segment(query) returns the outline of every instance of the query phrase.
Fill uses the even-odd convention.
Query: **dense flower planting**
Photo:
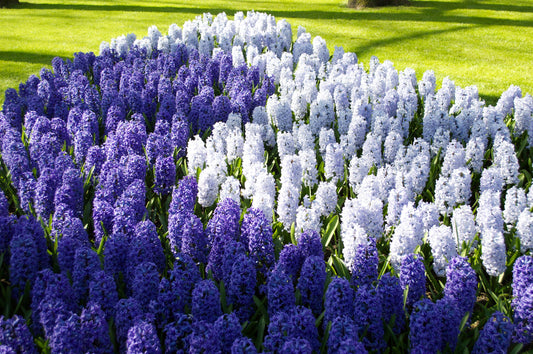
[[[151,26],[147,37],[123,36],[101,45],[100,54],[76,53],[73,60],[53,59],[53,70],[44,69],[14,90],[7,90],[0,118],[1,153],[0,232],[1,293],[0,352],[257,353],[331,353],[472,351],[477,353],[517,351],[533,348],[533,193],[530,189],[533,140],[533,98],[512,85],[494,106],[485,106],[475,87],[461,88],[445,77],[439,90],[431,70],[418,81],[413,70],[396,71],[391,62],[372,59],[367,68],[339,46],[331,54],[324,40],[267,14],[250,12],[233,17],[204,15],[180,26],[171,25],[166,36]]]

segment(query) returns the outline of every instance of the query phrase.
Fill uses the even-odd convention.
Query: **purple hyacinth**
[[[307,308],[299,306],[294,308],[289,311],[280,312],[271,317],[271,321],[268,328],[268,334],[265,338],[264,343],[265,349],[272,352],[286,352],[282,350],[285,343],[294,339],[301,339],[306,340],[311,350],[318,351],[320,346],[318,338],[318,331],[315,325],[315,319],[311,311]]]
[[[126,341],[128,338],[128,332],[131,327],[136,323],[143,320],[144,315],[141,306],[136,299],[132,298],[120,299],[115,308],[115,318],[116,338],[122,352],[126,349]]]
[[[203,225],[200,219],[193,213],[184,213],[181,226],[181,252],[191,257],[195,262],[206,263],[207,257],[207,242],[203,228]]]
[[[520,296],[519,300],[513,303],[514,314],[513,319],[515,324],[515,328],[513,338],[513,342],[527,344],[533,342],[533,285],[530,284],[525,290],[524,293]]]
[[[457,304],[458,308],[461,313],[461,317],[468,313],[472,312],[476,301],[477,283],[478,285],[477,275],[470,265],[465,257],[455,257],[449,263],[446,270],[447,279],[444,291],[444,295],[454,300]]]
[[[179,182],[178,187],[174,187],[172,195],[172,200],[169,209],[169,215],[173,215],[184,209],[192,212],[194,209],[194,204],[195,206],[198,191],[198,187],[196,179],[194,176],[186,176]]]
[[[157,298],[159,284],[160,280],[156,265],[152,262],[143,262],[137,265],[132,265],[134,270],[131,275],[131,286],[133,297],[137,300],[141,307],[146,313],[150,300]]]
[[[320,235],[316,231],[312,230],[306,230],[299,236],[298,241],[298,247],[301,251],[302,255],[304,259],[311,256],[316,256],[324,258],[324,255]]]
[[[350,266],[352,273],[351,283],[356,289],[365,285],[370,285],[377,280],[378,274],[378,268],[379,258],[375,239],[371,237],[368,241],[368,244],[361,244],[357,245],[353,262]]]
[[[161,347],[155,326],[151,323],[142,321],[136,323],[128,330],[127,341],[127,353],[150,353],[155,354],[162,353]]]
[[[202,280],[195,285],[192,294],[192,307],[191,312],[195,321],[205,321],[209,323],[212,323],[222,314],[220,302],[220,293],[214,282],[211,280]]]
[[[12,316],[14,317],[7,319],[0,315],[0,344],[8,346],[15,352],[24,353],[37,353],[33,340],[33,338],[24,319],[17,315]]]
[[[323,306],[323,298],[326,279],[326,272],[325,263],[322,257],[314,256],[310,256],[304,261],[297,287],[300,292],[302,304],[309,307],[313,312],[316,317],[322,312]]]
[[[283,345],[280,352],[284,353],[303,354],[309,354],[313,353],[313,349],[310,343],[306,339],[302,338],[289,338]]]
[[[128,185],[125,182],[126,180],[121,167],[118,163],[114,162],[106,161],[102,167],[99,177],[99,183],[95,195],[95,200],[100,200],[105,201],[111,205],[114,205],[115,201],[120,197]],[[106,230],[109,232],[112,230]]]
[[[176,174],[176,168],[174,162],[173,156],[164,157],[160,156],[156,158],[155,169],[155,181],[154,192],[161,194],[169,194],[175,184]]]
[[[39,304],[38,308],[39,316],[39,323],[42,327],[44,331],[45,337],[50,338],[53,336],[55,326],[58,319],[69,316],[71,312],[67,307],[67,306],[61,299],[57,298],[49,297],[45,297]]]
[[[76,216],[81,216],[83,209],[83,182],[78,169],[68,169],[63,173],[61,185],[56,191],[54,200],[56,208],[60,204],[65,204],[74,212]]]
[[[249,208],[243,219],[241,229],[241,240],[244,244],[248,243],[248,247],[251,257],[257,268],[264,276],[269,268],[275,264],[274,247],[272,236],[273,233],[271,224],[261,210],[254,208]]]
[[[240,227],[239,222],[241,211],[239,204],[231,198],[227,198],[219,202],[214,212],[213,216],[208,222],[206,230],[210,245],[212,245],[215,240],[223,235],[230,239],[238,240],[240,231]]]
[[[60,301],[65,310],[65,311],[70,310],[74,311],[77,307],[75,295],[69,280],[65,274],[61,273],[55,273],[50,269],[46,268],[38,273],[32,289],[32,302],[31,306],[32,312],[32,331],[37,335],[43,335],[43,328],[41,324],[41,312],[42,304],[50,301],[51,299]],[[49,329],[49,334],[53,329],[53,325]],[[55,317],[49,320],[55,320]]]
[[[59,266],[63,272],[72,274],[75,261],[75,254],[78,249],[89,246],[88,237],[87,233],[83,226],[83,222],[79,218],[75,217],[67,210],[63,220],[55,219],[53,224],[52,233],[59,239],[57,249],[57,255]],[[58,216],[59,212],[55,212],[54,218]]]
[[[335,277],[331,281],[326,291],[324,305],[325,308],[324,323],[325,328],[329,322],[340,316],[347,316],[353,319],[354,309],[355,292],[351,287],[348,280],[343,278]]]
[[[253,312],[254,296],[257,283],[256,272],[254,265],[250,258],[244,254],[241,254],[236,257],[230,272],[229,282],[226,284],[227,303],[232,304],[236,314],[239,318],[243,322],[249,319]]]
[[[89,293],[89,285],[95,274],[101,270],[101,266],[100,259],[97,253],[88,247],[80,247],[75,253],[74,263],[72,272],[73,286],[78,302],[81,303],[85,302]]]
[[[113,224],[113,233],[122,232],[130,236],[131,237],[134,231],[136,224],[141,221],[146,211],[145,203],[146,191],[144,181],[140,180],[136,180],[131,183],[117,200],[115,206]]]
[[[102,354],[111,352],[113,348],[109,334],[109,330],[104,311],[101,308],[99,304],[90,303],[83,310],[80,317],[81,325],[81,330],[80,332],[83,343],[83,350],[89,352]]]
[[[516,259],[513,268],[513,281],[512,285],[513,293],[513,304],[520,302],[521,298],[524,294],[528,286],[533,283],[533,256],[523,255]]]
[[[2,159],[6,165],[11,174],[12,181],[17,185],[24,173],[31,171],[28,155],[23,143],[22,144],[20,133],[9,129],[5,134],[2,140]]]
[[[108,235],[112,232],[113,226],[114,211],[113,206],[104,200],[95,199],[93,202],[93,213],[94,233],[94,237],[95,245],[100,245],[101,240],[104,238],[104,235]]]
[[[189,129],[188,122],[184,119],[180,118],[178,115],[174,115],[172,119],[171,140],[172,146],[178,150],[177,155],[178,158],[185,157],[186,153],[187,144],[189,137]]]
[[[101,146],[90,146],[87,152],[84,168],[85,176],[88,176],[90,170],[94,168],[93,173],[93,179],[100,175],[101,168],[105,161],[105,154]]]
[[[125,185],[129,185],[137,179],[141,180],[145,180],[147,171],[146,160],[144,156],[137,155],[133,154],[134,155],[123,156],[120,161],[120,165],[123,166],[123,170],[124,180]]]
[[[495,311],[488,320],[481,331],[478,339],[475,344],[472,352],[473,354],[496,353],[507,353],[510,345],[513,331],[513,324],[509,318],[498,311]]]
[[[173,313],[183,312],[187,309],[191,310],[192,300],[192,293],[195,286],[201,279],[199,269],[191,258],[184,254],[177,254],[174,263],[174,267],[170,272],[169,280],[171,284],[172,298],[172,303],[170,304]]]
[[[384,331],[382,320],[382,310],[383,304],[378,292],[372,285],[365,285],[360,286],[357,291],[355,297],[355,309],[354,318],[357,319],[359,327],[359,335],[364,335],[362,341],[368,350],[377,351],[381,351],[385,348],[386,344],[383,339]]]
[[[280,267],[286,273],[290,276],[295,284],[300,274],[300,271],[305,260],[305,259],[300,248],[293,244],[289,243],[284,246],[280,253],[278,263],[277,261],[276,267]]]
[[[443,351],[446,347],[452,350],[455,350],[459,334],[460,326],[463,316],[459,309],[455,300],[445,296],[437,301],[435,306],[440,315],[441,323],[441,334],[440,332],[441,342],[440,346]]]
[[[421,299],[414,304],[411,314],[409,328],[410,326],[409,340],[410,338],[410,348],[412,353],[433,353],[441,349],[441,329],[442,322],[441,315],[435,303],[428,299]]]
[[[220,122],[226,122],[230,113],[232,112],[230,99],[224,95],[218,95],[214,100],[212,104],[213,114],[214,112],[214,118],[213,123]]]
[[[16,226],[15,232],[10,243],[10,250],[11,254],[9,266],[10,271],[9,275],[12,291],[12,295],[15,299],[24,294],[24,290],[28,281],[31,288],[39,270],[39,254],[38,245],[35,241],[33,234],[25,232],[19,232],[19,230],[24,231],[19,225],[24,219],[22,216],[19,222]]]
[[[231,240],[226,243],[223,256],[221,269],[222,279],[220,280],[224,281],[226,288],[230,282],[232,276],[231,274],[233,266],[237,260],[242,255],[246,255],[246,249],[243,244],[235,240]]]
[[[268,301],[268,311],[270,316],[272,316],[279,312],[286,312],[295,306],[295,300],[294,287],[290,276],[284,272],[282,268],[275,267],[268,277],[267,289]]]
[[[126,278],[127,262],[129,248],[129,244],[127,239],[127,235],[119,233],[110,236],[110,238],[105,242],[104,255],[104,271],[115,279],[115,281],[121,278],[121,273],[123,278]]]
[[[405,323],[405,314],[403,306],[403,289],[401,288],[399,279],[389,273],[385,273],[380,279],[377,287],[377,291],[382,303],[382,317],[385,325],[390,325],[395,334],[399,334],[403,330]]]
[[[426,291],[425,267],[421,259],[413,254],[410,254],[402,260],[400,272],[400,285],[405,292],[408,287],[406,306],[410,307],[424,295]]]
[[[338,353],[343,345],[342,343],[348,340],[357,338],[358,327],[353,320],[353,319],[347,316],[338,316],[332,320],[331,325],[329,330],[329,334],[327,342],[327,346],[328,352],[333,353]]]
[[[138,223],[135,227],[135,236],[130,241],[130,246],[128,256],[128,260],[129,264],[134,266],[134,267],[144,261],[149,261],[155,264],[160,274],[165,270],[165,263],[166,261],[163,249],[154,223],[150,220],[146,220]]]
[[[81,328],[80,317],[76,314],[72,313],[66,316],[62,315],[57,319],[50,341],[51,353],[64,353],[68,352],[73,353],[78,353],[83,351],[84,349],[82,345],[83,341],[81,334]]]
[[[231,349],[231,354],[257,354],[257,350],[250,338],[246,337],[238,337],[233,343]]]
[[[241,331],[241,325],[236,315],[233,312],[229,314],[223,314],[214,322],[213,327],[214,332],[218,335],[222,352],[230,353],[232,345],[234,341],[242,336]]]
[[[107,320],[114,316],[115,307],[119,299],[116,284],[112,276],[105,273],[104,271],[100,270],[94,274],[89,284],[89,290],[88,303],[99,305],[101,309],[104,313]]]
[[[193,324],[193,331],[189,338],[189,353],[220,353],[221,351],[220,347],[221,345],[219,338],[219,334],[214,332],[214,327],[213,323],[208,322],[204,321],[194,321]]]
[[[192,319],[191,319],[190,315],[181,314],[177,314],[175,322],[168,323],[165,327],[163,331],[165,335],[165,353],[169,354],[180,353],[186,353],[189,346],[189,336],[192,332],[193,328],[191,323]]]
[[[209,255],[209,262],[208,269],[212,271],[215,279],[222,279],[224,275],[222,271],[226,246],[230,242],[238,239],[239,229],[240,207],[234,200],[227,198],[217,205],[213,216],[208,223],[206,230],[209,245],[211,248]]]

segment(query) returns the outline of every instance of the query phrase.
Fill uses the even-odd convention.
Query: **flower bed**
[[[511,85],[494,107],[483,105],[475,87],[460,88],[446,77],[437,91],[435,74],[428,70],[418,82],[413,70],[396,71],[391,62],[373,59],[367,69],[341,47],[330,53],[324,40],[298,28],[294,43],[291,25],[266,14],[252,12],[229,19],[223,14],[202,16],[179,27],[173,24],[165,36],[152,26],[147,37],[123,36],[101,45],[100,54],[76,53],[73,60],[53,59],[53,71],[44,69],[15,90],[8,90],[0,119],[1,145],[0,244],[3,302],[0,343],[6,352],[235,352],[353,352],[474,350],[480,352],[530,349],[533,338],[533,194],[530,190],[533,118],[533,98]]]

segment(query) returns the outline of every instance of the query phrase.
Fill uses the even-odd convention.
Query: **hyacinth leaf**
[[[327,348],[326,345],[328,341],[329,336],[332,324],[330,320],[325,328],[324,333],[323,339],[324,338],[321,345],[320,352],[323,353],[327,352]]]
[[[514,345],[510,351],[509,350],[509,354],[516,354],[521,353],[524,347],[524,344],[520,343],[515,345]]]
[[[323,247],[325,248],[329,248],[334,237],[340,224],[339,221],[339,217],[338,215],[334,215],[329,221],[321,238]]]

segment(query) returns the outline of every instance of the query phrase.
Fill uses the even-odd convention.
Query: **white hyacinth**
[[[445,225],[435,226],[430,229],[428,235],[428,240],[432,250],[433,260],[433,268],[436,274],[441,277],[444,277],[446,273],[446,268],[450,260],[457,256],[456,242],[453,237],[451,228]]]

